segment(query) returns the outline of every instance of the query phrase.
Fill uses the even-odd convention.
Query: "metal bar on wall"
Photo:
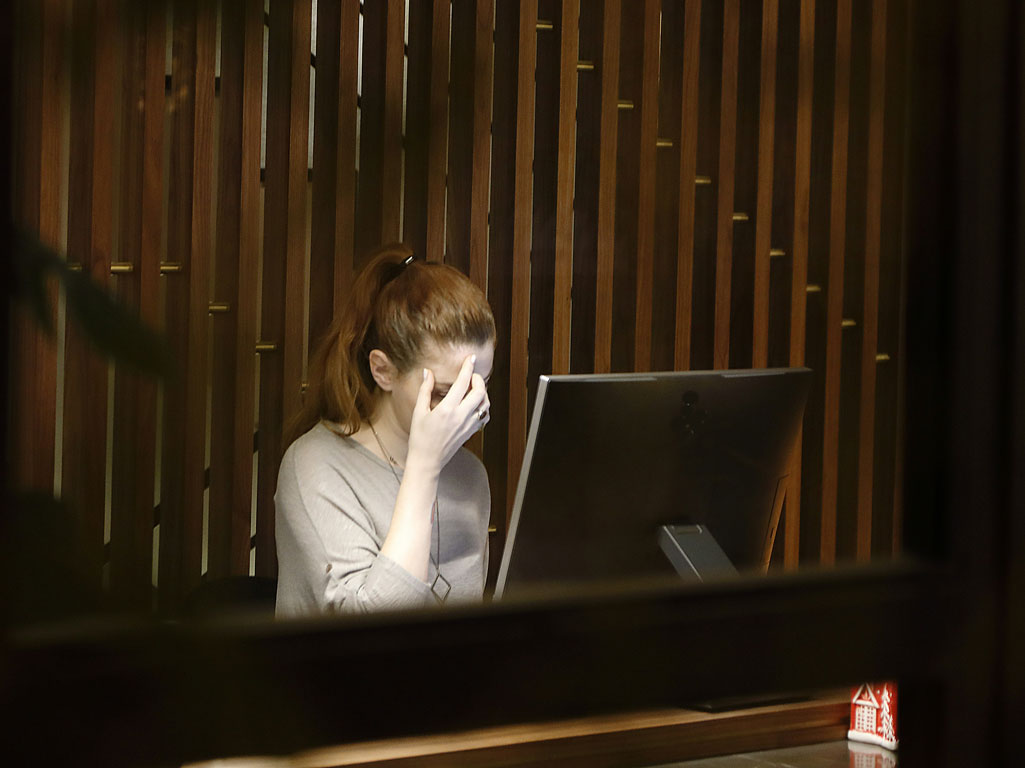
[[[827,284],[826,348],[821,490],[822,498],[820,540],[820,559],[823,564],[832,564],[836,554],[836,522],[842,338],[843,284],[847,188],[847,163],[851,45],[851,0],[837,0],[836,51],[832,161],[832,182],[830,204],[830,247]]]

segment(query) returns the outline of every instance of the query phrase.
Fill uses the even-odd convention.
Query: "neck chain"
[[[437,494],[432,509],[431,521],[435,528],[435,546],[437,555],[429,551],[429,559],[434,568],[435,575],[430,584],[430,590],[438,603],[444,603],[451,589],[451,585],[440,572],[440,516],[438,512]],[[402,485],[395,468],[399,466],[397,462],[385,448],[373,424],[368,420],[368,424],[382,453],[386,459],[397,484]]]

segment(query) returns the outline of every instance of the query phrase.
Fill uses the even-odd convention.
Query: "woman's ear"
[[[384,391],[390,391],[394,388],[398,375],[397,369],[384,352],[379,349],[372,349],[368,357],[370,370],[373,377],[378,386]]]

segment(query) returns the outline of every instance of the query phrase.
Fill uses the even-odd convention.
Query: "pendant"
[[[451,585],[445,577],[441,574],[440,569],[436,568],[434,578],[430,585],[431,590],[438,603],[444,603],[446,600],[451,590]]]

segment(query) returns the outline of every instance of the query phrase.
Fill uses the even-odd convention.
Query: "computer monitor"
[[[496,588],[496,598],[539,591],[552,586],[568,587],[674,576],[666,535],[685,525],[712,539],[740,571],[764,570],[768,565],[782,504],[791,455],[799,435],[811,376],[808,369],[722,370],[718,371],[541,376]]]

